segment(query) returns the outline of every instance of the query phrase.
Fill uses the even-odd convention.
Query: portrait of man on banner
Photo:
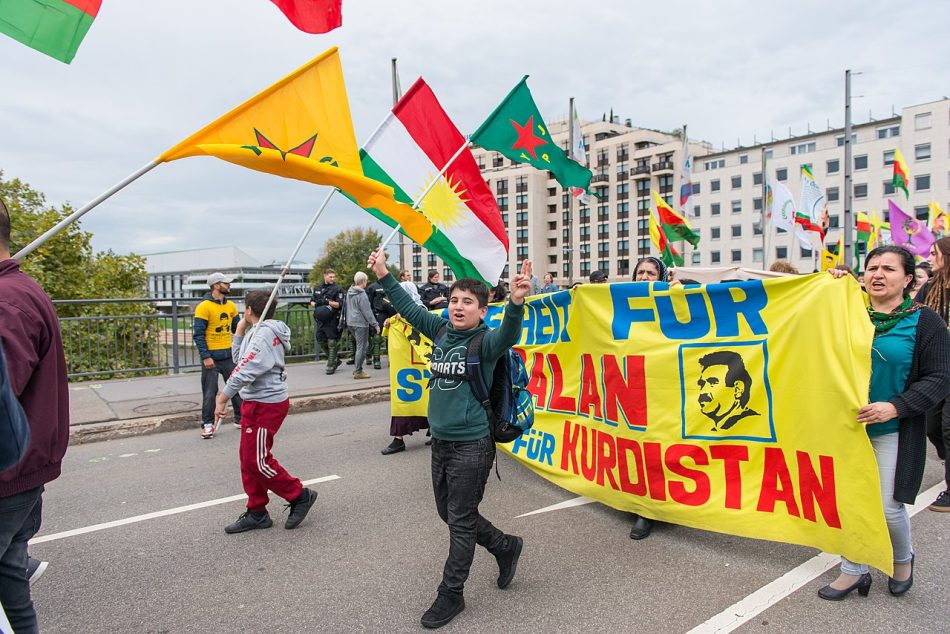
[[[771,416],[771,397],[766,370],[766,342],[742,342],[717,346],[687,344],[682,346],[680,352],[681,382],[683,389],[683,437],[714,440],[739,437],[747,440],[774,441],[775,437]]]

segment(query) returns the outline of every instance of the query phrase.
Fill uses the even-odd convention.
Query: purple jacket
[[[26,456],[15,466],[0,474],[0,497],[6,497],[43,485],[59,476],[69,437],[69,414],[67,372],[58,319],[50,299],[34,280],[19,270],[18,263],[12,259],[0,260],[0,336],[6,356],[11,385],[29,420],[31,440]]]

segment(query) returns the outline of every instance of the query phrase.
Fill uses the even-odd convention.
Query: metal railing
[[[53,304],[58,311],[69,379],[108,378],[177,373],[201,367],[201,360],[192,337],[194,307],[201,302],[202,298],[54,300]],[[289,360],[314,360],[316,347],[314,319],[306,297],[287,296],[280,298],[281,303],[276,310],[275,318],[285,322],[291,330],[291,349],[285,357]],[[352,356],[354,345],[348,332],[343,332],[340,341],[341,357]]]

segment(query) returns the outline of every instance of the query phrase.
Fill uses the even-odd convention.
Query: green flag
[[[554,143],[526,84],[527,74],[471,137],[473,143],[485,149],[497,151],[513,161],[529,164],[538,169],[551,172],[563,188],[577,187],[588,191],[592,174],[590,170],[567,157],[564,151]]]

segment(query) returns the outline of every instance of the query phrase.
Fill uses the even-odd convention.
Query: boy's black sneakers
[[[934,502],[928,508],[933,511],[942,512],[950,512],[950,490],[945,490],[940,493]]]
[[[509,535],[506,538],[507,542],[505,551],[495,556],[499,567],[499,576],[497,580],[497,586],[502,589],[507,588],[514,576],[523,546],[523,539],[520,537]]]
[[[294,529],[302,522],[317,499],[317,492],[305,487],[300,496],[296,499],[288,503],[290,512],[284,526],[287,529]]]
[[[431,629],[439,628],[449,623],[453,618],[465,609],[464,597],[460,594],[444,593],[440,592],[432,605],[424,614],[421,618],[421,622],[422,626]]]
[[[247,510],[234,522],[225,527],[225,532],[229,534],[239,533],[255,529],[263,529],[271,527],[273,523],[269,515],[266,510],[260,513]]]

